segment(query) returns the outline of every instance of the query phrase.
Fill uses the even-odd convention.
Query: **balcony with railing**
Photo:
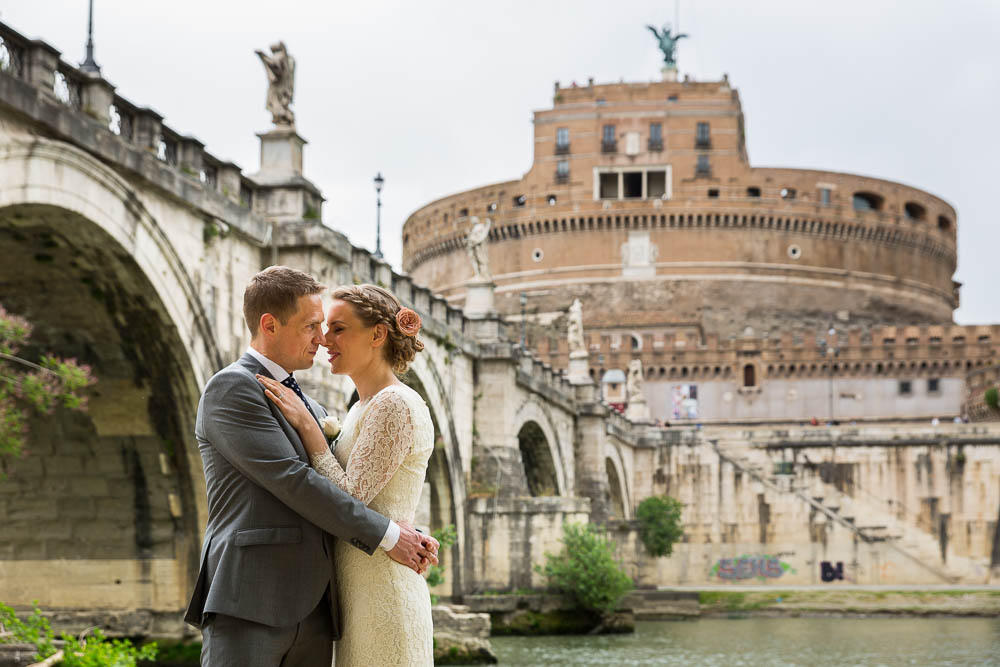
[[[662,138],[658,139],[654,138],[650,138],[648,141],[648,150],[651,152],[661,152],[663,149],[663,143]]]
[[[45,93],[43,99],[60,103],[69,109],[86,115],[131,148],[149,152],[165,164],[177,169],[189,178],[199,181],[204,188],[217,192],[234,202],[249,205],[255,185],[243,176],[238,165],[220,160],[203,150],[204,145],[193,137],[182,135],[164,124],[162,116],[151,109],[137,106],[116,93],[114,87],[98,74],[85,72],[61,60],[59,51],[43,41],[28,39],[0,21],[0,76],[8,76]]]
[[[601,146],[602,153],[617,153],[617,139],[603,139]]]
[[[555,146],[555,152],[554,150],[555,155],[565,155],[570,153],[570,143],[562,143],[564,144],[557,143]]]
[[[554,174],[554,179],[555,183],[560,184],[564,184],[569,182],[569,171],[563,172],[556,170]]]
[[[698,136],[695,140],[695,148],[702,149],[710,149],[712,146],[712,144],[710,136]]]

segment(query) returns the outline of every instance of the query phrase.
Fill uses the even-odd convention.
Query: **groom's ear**
[[[261,315],[258,331],[264,333],[271,335],[275,334],[277,327],[277,319],[272,313],[265,313]]]

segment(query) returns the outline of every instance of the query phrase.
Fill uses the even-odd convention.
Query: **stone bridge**
[[[507,322],[490,312],[475,316],[461,312],[322,223],[322,195],[302,173],[302,141],[295,133],[263,132],[261,169],[252,175],[205,152],[202,142],[167,126],[155,111],[129,101],[98,75],[86,74],[60,60],[57,49],[0,26],[0,304],[36,324],[32,354],[47,350],[91,364],[98,378],[87,414],[65,413],[33,421],[29,452],[0,484],[0,602],[119,617],[122,632],[166,635],[182,633],[180,617],[193,584],[206,512],[204,482],[193,430],[198,395],[210,375],[242,354],[249,341],[241,312],[243,286],[262,267],[279,263],[301,268],[329,285],[372,282],[389,288],[424,318],[426,349],[405,379],[424,396],[435,422],[436,448],[429,466],[422,520],[431,529],[454,524],[459,539],[446,555],[444,595],[539,586],[531,567],[556,548],[564,521],[599,521],[621,531],[622,558],[643,583],[704,580],[708,559],[746,545],[769,542],[765,509],[723,511],[719,492],[751,503],[759,500],[737,477],[732,448],[744,447],[769,464],[751,437],[732,436],[724,453],[698,429],[668,430],[626,420],[601,401],[597,387],[587,380],[575,385],[522,350]],[[692,544],[681,545],[682,561],[644,562],[633,518],[634,507],[647,495],[669,492],[684,499]],[[976,538],[961,554],[989,567],[988,543],[995,542],[999,429],[982,425],[974,467],[987,506],[976,512]],[[303,376],[302,385],[332,410],[346,410],[354,390],[349,381],[316,368]],[[782,539],[816,544],[822,530],[794,529],[806,510],[791,497]],[[694,559],[701,575],[676,572]],[[940,511],[926,516],[940,523]]]

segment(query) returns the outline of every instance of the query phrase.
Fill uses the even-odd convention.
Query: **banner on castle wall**
[[[682,384],[680,385],[674,385],[672,391],[672,416],[676,419],[698,419],[699,417],[697,384]]]

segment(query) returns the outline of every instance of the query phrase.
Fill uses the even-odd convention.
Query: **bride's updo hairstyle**
[[[365,326],[373,327],[380,323],[386,325],[388,332],[386,341],[382,348],[384,357],[397,375],[405,373],[416,354],[424,349],[424,344],[416,337],[422,325],[418,314],[409,308],[402,307],[398,299],[390,292],[381,287],[369,284],[338,287],[332,293],[332,298],[350,303],[355,314]]]

